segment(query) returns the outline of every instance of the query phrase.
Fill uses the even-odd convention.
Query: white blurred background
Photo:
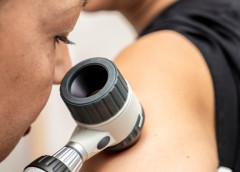
[[[46,106],[37,120],[32,126],[31,133],[20,141],[20,142],[7,159],[0,164],[0,172],[22,172],[25,166],[38,157],[44,155],[51,155],[54,153],[66,144],[76,125],[67,109],[61,99],[59,93],[59,86],[54,86],[49,100]],[[112,59],[125,47],[131,43],[136,38],[136,34],[129,24],[122,16],[117,13],[107,13],[102,12],[94,14],[82,13],[78,22],[74,30],[69,37],[69,39],[77,44],[70,46],[70,52],[72,57],[73,65],[89,57],[104,57]],[[218,172],[230,172],[227,170],[222,168]]]

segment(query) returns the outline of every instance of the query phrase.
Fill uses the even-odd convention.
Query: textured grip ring
[[[128,91],[127,83],[126,82],[116,67],[110,60],[103,58],[91,58],[80,63],[73,67],[65,76],[63,80],[60,88],[61,96],[71,113],[74,119],[79,122],[85,124],[97,124],[105,121],[109,119],[115,115],[122,107],[127,99]]]
[[[41,157],[40,157],[34,161],[25,168],[26,171],[27,168],[34,167],[40,169],[44,170],[42,171],[53,172],[71,172],[66,165],[56,158],[49,156],[43,156]]]

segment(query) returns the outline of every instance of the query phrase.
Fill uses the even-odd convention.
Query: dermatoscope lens
[[[94,95],[100,91],[103,88],[107,81],[108,77],[108,73],[106,69],[102,66],[98,65],[93,65],[91,66],[87,66],[77,72],[75,78],[73,76],[73,81],[71,85],[70,84],[70,89],[69,91],[71,95],[77,98],[81,98],[88,97]]]

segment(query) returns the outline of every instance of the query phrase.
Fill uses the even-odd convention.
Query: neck
[[[136,3],[138,4],[134,6],[124,10],[121,10],[121,12],[129,21],[133,26],[138,33],[140,33],[151,21],[155,17],[163,10],[170,5],[176,1],[177,0],[146,0],[141,3]]]

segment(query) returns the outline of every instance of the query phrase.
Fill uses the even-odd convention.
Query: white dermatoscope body
[[[116,67],[111,61],[104,58],[92,58],[82,62],[75,66],[67,73],[62,82],[60,90],[62,98],[66,104],[77,124],[77,126],[70,139],[67,145],[52,156],[43,156],[37,159],[25,168],[24,172],[78,172],[85,161],[105,149],[112,151],[121,151],[131,146],[137,142],[144,123],[144,113],[140,104],[129,85],[124,79]]]

